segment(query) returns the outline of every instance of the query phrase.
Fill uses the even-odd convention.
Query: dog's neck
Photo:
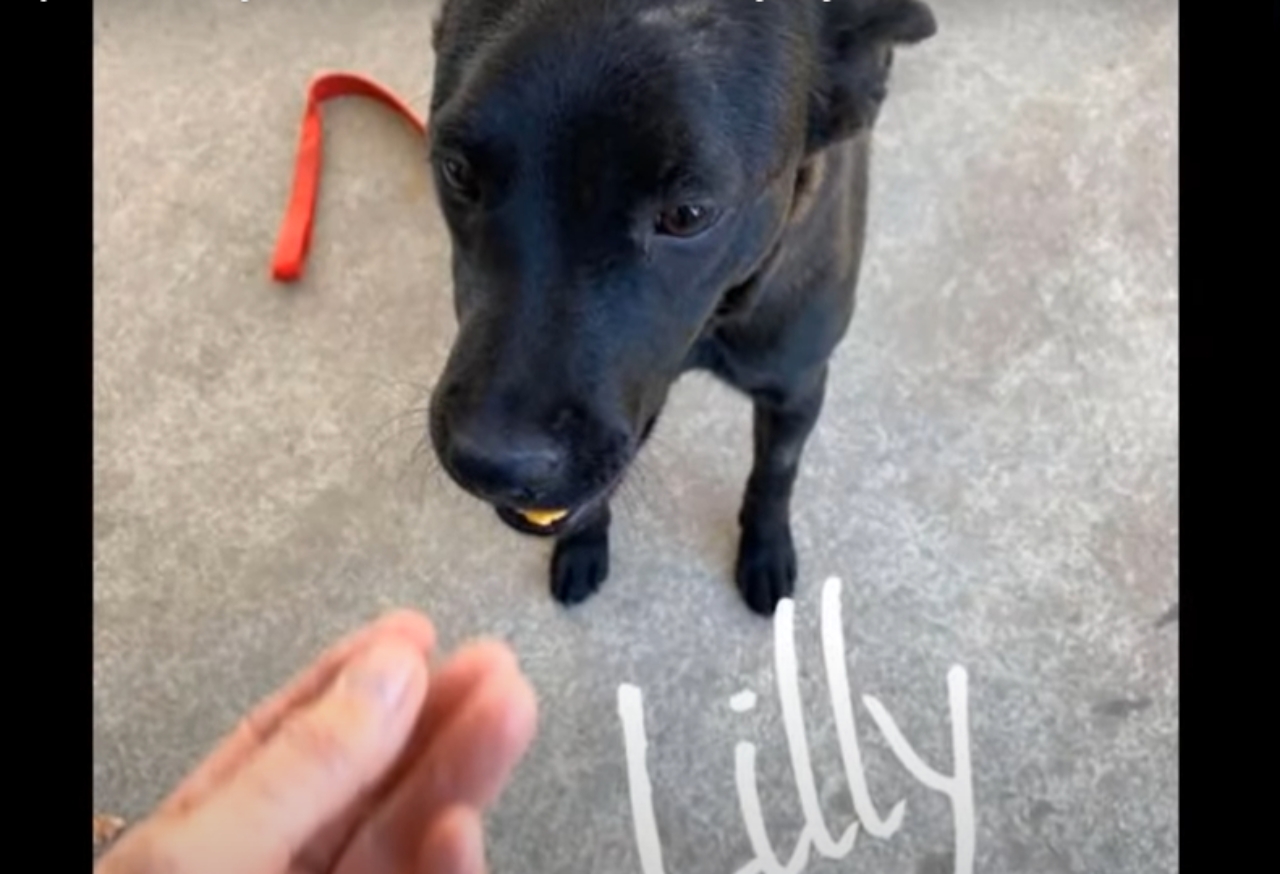
[[[827,153],[823,151],[806,158],[796,172],[792,201],[787,219],[775,242],[756,268],[747,279],[730,288],[723,296],[711,326],[747,314],[758,296],[759,290],[778,262],[790,229],[803,222],[817,201],[826,175]]]

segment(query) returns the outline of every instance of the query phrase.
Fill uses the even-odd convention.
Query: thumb
[[[316,833],[346,810],[362,792],[376,783],[396,760],[409,736],[426,693],[427,671],[424,655],[405,642],[388,641],[357,657],[319,701],[286,721],[246,767],[189,818],[185,837],[193,843],[188,856],[213,870],[241,874],[275,874],[283,869]]]

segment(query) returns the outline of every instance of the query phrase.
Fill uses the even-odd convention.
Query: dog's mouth
[[[629,462],[621,466],[605,486],[588,498],[569,507],[541,508],[518,507],[507,504],[494,504],[499,519],[518,532],[541,537],[558,537],[570,532],[579,525],[589,523],[607,503],[622,483],[630,466]]]
[[[571,516],[571,510],[525,510],[516,512],[527,522],[537,528],[549,528]]]
[[[634,450],[624,463],[617,464],[616,470],[604,485],[576,502],[562,506],[520,506],[487,498],[500,520],[517,532],[531,536],[552,538],[563,536],[582,524],[589,524],[621,485],[634,458]],[[638,444],[643,445],[653,431],[657,418],[656,413],[645,422]]]
[[[523,509],[499,504],[495,509],[500,518],[508,525],[523,533],[539,536],[549,537],[558,535],[569,527],[580,513],[575,509]]]

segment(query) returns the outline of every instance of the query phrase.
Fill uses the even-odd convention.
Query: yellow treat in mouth
[[[566,518],[569,514],[569,510],[530,510],[528,511],[518,511],[524,519],[535,526],[544,528],[554,524]]]

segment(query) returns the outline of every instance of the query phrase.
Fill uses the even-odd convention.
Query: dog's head
[[[808,157],[871,126],[883,96],[894,45],[922,40],[935,30],[930,10],[916,0],[446,0],[436,32],[437,65],[431,110],[430,155],[443,212],[451,234],[458,336],[431,403],[430,435],[444,468],[464,489],[495,505],[510,524],[531,533],[556,533],[613,489],[645,439],[694,345],[714,321],[749,303],[743,293],[776,246],[788,222],[801,168]]]

